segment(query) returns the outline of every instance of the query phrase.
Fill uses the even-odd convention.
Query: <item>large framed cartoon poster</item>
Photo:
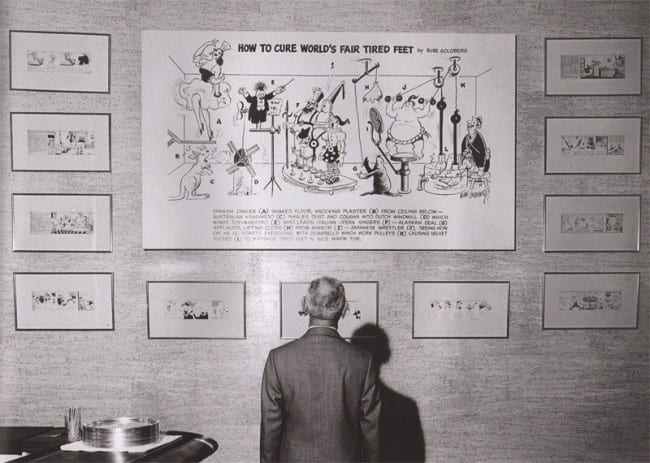
[[[280,249],[511,250],[515,242],[515,36],[502,34],[415,34],[144,31],[142,35],[143,171],[143,243],[145,249]]]

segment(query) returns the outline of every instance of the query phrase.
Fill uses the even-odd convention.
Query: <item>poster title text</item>
[[[352,54],[358,53],[377,54],[412,54],[415,48],[410,45],[398,45],[366,44],[362,45],[354,44],[308,44],[286,43],[239,43],[237,48],[238,52],[249,53],[261,52],[265,53],[320,53],[325,54],[329,53]]]

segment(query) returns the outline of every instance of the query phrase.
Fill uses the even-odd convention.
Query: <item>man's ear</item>
[[[350,309],[349,303],[347,302],[346,302],[344,307],[341,313],[340,319],[341,318],[342,320]]]

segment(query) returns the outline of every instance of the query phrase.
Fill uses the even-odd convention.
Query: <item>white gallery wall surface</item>
[[[0,106],[0,426],[62,426],[65,406],[81,406],[83,422],[119,416],[159,418],[162,430],[193,431],[216,439],[221,447],[208,461],[254,461],[258,460],[261,374],[268,350],[300,335],[307,323],[298,306],[307,282],[325,273],[346,282],[351,311],[341,323],[341,333],[376,353],[384,390],[384,458],[388,461],[647,461],[650,451],[649,219],[648,160],[650,6],[647,1],[542,2],[390,1],[325,2],[19,1],[0,2],[0,60],[3,70]],[[254,102],[262,81],[270,104]],[[74,154],[63,131],[75,125]],[[78,315],[65,319],[65,304],[73,304]],[[73,51],[73,58],[50,51],[58,46]],[[59,62],[67,66],[60,74],[48,72]],[[224,61],[202,54],[215,49]]]

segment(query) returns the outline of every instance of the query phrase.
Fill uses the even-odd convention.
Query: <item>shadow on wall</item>
[[[355,331],[351,343],[371,352],[379,369],[379,378],[382,395],[382,406],[380,418],[380,436],[381,440],[380,461],[387,462],[425,462],[425,448],[423,432],[416,402],[412,399],[386,386],[381,379],[381,366],[389,361],[391,353],[387,333],[376,325],[366,324]]]

